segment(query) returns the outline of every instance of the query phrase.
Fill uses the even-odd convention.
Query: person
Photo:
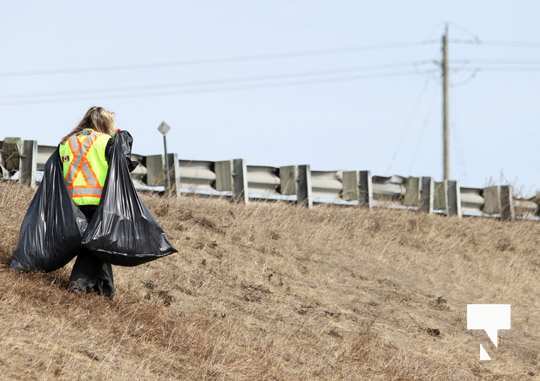
[[[126,131],[121,131],[116,128],[114,113],[103,108],[94,106],[90,108],[76,127],[60,141],[59,152],[65,184],[71,199],[90,222],[101,201],[107,177],[112,150],[113,135],[120,133],[128,134],[132,144],[131,135]],[[68,290],[78,293],[94,292],[112,298],[115,292],[112,265],[101,260],[95,256],[88,250],[81,247],[72,270],[69,281]],[[130,158],[130,154],[125,154],[131,171],[136,165]]]

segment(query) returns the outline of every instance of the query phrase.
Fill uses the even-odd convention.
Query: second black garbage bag
[[[152,215],[140,199],[131,180],[128,164],[125,159],[125,154],[131,150],[131,136],[126,133],[118,133],[114,139],[108,175],[101,201],[82,238],[82,245],[101,259],[114,265],[127,266],[134,266],[160,258],[177,252],[167,238],[164,232]]]

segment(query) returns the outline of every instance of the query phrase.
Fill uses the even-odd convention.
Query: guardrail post
[[[165,184],[164,166],[163,159],[163,155],[150,155],[145,157],[145,164],[147,172],[146,181],[147,185],[152,186],[161,186]]]
[[[280,193],[283,195],[297,195],[297,185],[298,171],[298,167],[294,165],[289,166],[283,166],[279,168],[280,182]]]
[[[446,214],[448,211],[447,187],[448,185],[446,181],[440,182],[434,182],[434,210],[443,210]]]
[[[312,189],[311,174],[310,165],[298,165],[297,190],[297,204],[308,208],[312,208],[313,204],[312,193]]]
[[[373,188],[371,172],[367,170],[360,170],[359,173],[359,205],[366,206],[370,209],[373,205]]]
[[[35,188],[36,184],[37,161],[38,149],[38,145],[36,140],[24,140],[23,145],[22,155],[20,159],[19,171],[19,181],[21,184]]]
[[[214,169],[216,176],[216,180],[215,187],[217,191],[223,191],[232,192],[233,188],[233,160],[224,160],[222,161],[216,161],[214,165]]]
[[[485,188],[484,188],[482,193],[484,200],[484,204],[481,212],[492,215],[495,214],[500,214],[502,209],[501,204],[500,186],[490,186]]]
[[[433,212],[434,204],[434,180],[430,177],[422,177],[421,200],[420,211],[430,214],[434,213]]]
[[[233,162],[232,184],[233,198],[234,201],[239,202],[246,204],[248,203],[248,194],[247,173],[247,169],[246,164],[243,159],[234,159]]]
[[[453,216],[462,217],[461,200],[461,196],[459,183],[457,181],[449,180],[446,187],[447,195],[447,201],[448,205],[447,214],[449,216]]]
[[[500,192],[501,214],[501,219],[504,220],[510,221],[515,219],[515,210],[513,200],[512,190],[512,186],[507,185],[500,187]]]
[[[420,203],[421,193],[421,186],[420,181],[421,181],[419,177],[407,177],[405,184],[405,193],[403,201],[403,205],[413,207],[418,207]]]
[[[359,171],[343,171],[342,178],[343,190],[342,194],[342,198],[347,201],[359,201]]]
[[[180,176],[180,167],[177,153],[167,153],[167,162],[169,166],[169,173],[170,179],[171,189],[167,189],[166,192],[169,195],[176,195],[176,197],[179,197],[181,192],[180,191],[181,187]]]

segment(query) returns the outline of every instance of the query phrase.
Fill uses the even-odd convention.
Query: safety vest
[[[82,131],[73,135],[65,142],[60,145],[59,152],[63,167],[64,180],[69,193],[75,204],[80,205],[99,205],[108,170],[108,163],[106,157],[106,146],[111,136],[104,133],[97,132],[91,129],[85,129]]]

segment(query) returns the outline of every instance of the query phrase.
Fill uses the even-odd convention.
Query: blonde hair
[[[71,135],[78,133],[85,129],[90,129],[110,135],[114,135],[116,128],[115,126],[114,113],[105,109],[105,108],[97,106],[93,106],[87,111],[82,119],[76,127],[68,134],[62,138],[61,143],[67,141]]]

